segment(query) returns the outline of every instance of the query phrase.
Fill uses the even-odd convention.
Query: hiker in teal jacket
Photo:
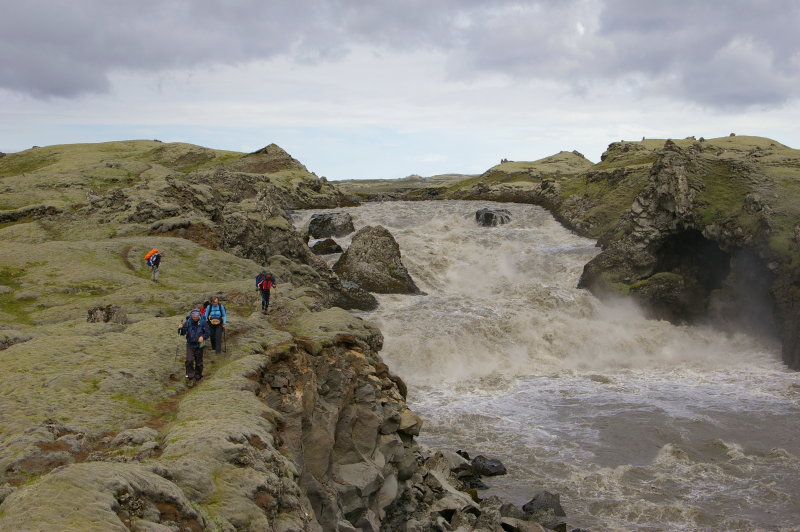
[[[209,324],[211,345],[216,354],[220,354],[222,350],[222,340],[225,328],[227,323],[226,310],[224,305],[220,304],[219,298],[215,296],[210,300],[210,304],[205,308],[205,315]]]

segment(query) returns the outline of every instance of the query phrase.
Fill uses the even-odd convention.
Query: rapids
[[[377,323],[386,337],[382,357],[409,386],[408,404],[426,421],[418,441],[434,448],[459,449],[500,458],[509,470],[508,476],[483,479],[492,487],[480,496],[495,494],[521,506],[541,489],[560,493],[569,526],[594,530],[800,530],[800,374],[787,370],[780,361],[779,345],[772,339],[696,326],[679,326],[647,319],[629,301],[602,302],[576,286],[584,264],[598,252],[593,241],[568,232],[543,209],[528,205],[448,201],[375,203],[349,209],[356,227],[383,224],[397,239],[407,268],[425,296],[379,295],[380,308],[362,316]],[[491,228],[478,227],[473,215],[481,206],[510,209],[511,224]],[[312,213],[327,211],[295,212],[295,225],[304,230]],[[350,238],[335,239],[346,248]]]

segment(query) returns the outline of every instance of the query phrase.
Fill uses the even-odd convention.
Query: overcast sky
[[[276,142],[317,174],[332,179],[402,177],[409,174],[480,173],[503,159],[532,160],[574,148],[596,162],[609,142],[647,138],[715,137],[735,133],[770,137],[793,147],[800,147],[800,0],[552,0],[548,1],[462,0],[0,0],[0,151],[11,153],[39,145],[135,139],[187,142],[213,148],[250,152]]]

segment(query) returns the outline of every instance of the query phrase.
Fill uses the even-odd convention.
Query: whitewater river
[[[419,439],[424,445],[498,457],[508,467],[509,475],[484,479],[492,488],[480,495],[495,494],[522,505],[541,489],[559,493],[570,526],[602,530],[800,530],[800,374],[788,371],[780,361],[779,346],[772,341],[698,327],[678,326],[646,319],[628,302],[601,302],[576,286],[584,264],[598,252],[593,241],[569,233],[542,208],[526,205],[450,201],[446,202],[387,202],[346,209],[353,215],[356,227],[381,224],[392,232],[400,245],[404,264],[426,296],[379,295],[380,309],[362,315],[378,324],[386,338],[382,358],[409,384],[409,404],[426,422]],[[474,212],[484,206],[510,209],[511,224],[482,229],[474,222]],[[305,227],[312,212],[296,213],[298,227]]]

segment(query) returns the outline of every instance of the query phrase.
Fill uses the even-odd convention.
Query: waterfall
[[[384,225],[398,241],[406,267],[425,295],[378,295],[380,308],[363,316],[378,323],[386,339],[382,357],[409,385],[409,403],[427,421],[420,441],[439,447],[493,454],[509,466],[509,476],[491,478],[491,491],[522,505],[539,489],[560,492],[571,524],[597,530],[781,529],[800,521],[800,377],[782,366],[777,343],[739,333],[647,320],[629,300],[599,301],[588,292],[575,288],[584,264],[598,252],[593,241],[568,232],[543,209],[530,205],[440,201],[375,203],[349,209],[356,226]],[[511,223],[495,227],[479,227],[474,220],[475,211],[483,207],[510,209]],[[312,213],[299,213],[295,223],[302,228]]]

